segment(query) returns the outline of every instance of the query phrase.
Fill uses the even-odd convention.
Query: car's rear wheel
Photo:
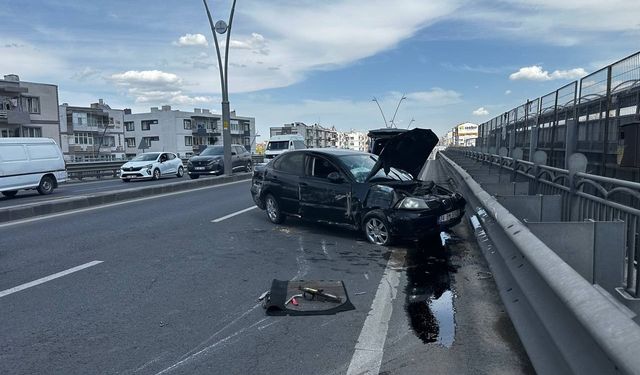
[[[177,177],[179,178],[183,177],[184,173],[184,169],[181,165],[178,169],[177,173]]]
[[[192,179],[198,179],[199,177],[199,175],[191,174],[188,176]]]
[[[43,176],[37,188],[38,193],[42,195],[47,195],[52,193],[54,189],[55,185],[55,180],[50,176]]]
[[[154,169],[152,178],[153,180],[157,180],[161,177],[161,173],[159,169]]]
[[[16,195],[18,191],[6,191],[2,192],[2,196],[3,195],[6,197],[10,197],[10,198],[15,196]]]
[[[388,223],[385,217],[381,213],[373,212],[366,215],[363,221],[363,228],[368,241],[371,243],[376,245],[387,246],[391,244],[392,239]]]
[[[272,194],[268,194],[265,198],[265,204],[267,215],[270,221],[275,224],[279,224],[283,222],[285,218],[284,214],[281,212],[278,201]]]

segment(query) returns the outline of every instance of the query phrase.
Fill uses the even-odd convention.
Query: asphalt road
[[[65,214],[20,224],[0,224],[0,374],[278,374],[343,374],[364,363],[357,355],[374,358],[381,373],[432,373],[507,374],[532,372],[528,361],[501,304],[488,270],[464,223],[454,229],[463,240],[443,251],[437,243],[410,244],[387,248],[370,245],[357,232],[290,219],[280,226],[269,223],[263,211],[254,208],[220,221],[211,222],[253,206],[246,181]],[[270,287],[273,278],[288,280],[343,280],[356,310],[325,316],[267,316],[255,298]],[[79,266],[86,267],[55,278],[41,279]],[[36,279],[43,283],[28,287]]]

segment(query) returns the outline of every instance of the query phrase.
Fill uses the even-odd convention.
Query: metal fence
[[[535,164],[530,161],[474,151],[463,151],[466,156],[492,166],[496,166],[513,176],[513,180],[523,179],[530,182],[530,194],[557,195],[562,196],[561,221],[582,221],[590,219],[597,221],[608,221],[621,220],[625,222],[626,228],[626,253],[624,269],[624,287],[627,292],[636,298],[640,298],[640,274],[637,266],[640,261],[639,225],[640,209],[633,207],[630,203],[637,202],[640,198],[640,183],[579,172],[572,173],[568,170],[546,165]]]
[[[629,168],[620,165],[621,155],[624,150],[624,134],[623,127],[633,125],[638,128],[632,131],[640,134],[640,51],[539,98],[531,100],[480,125],[476,147],[482,152],[512,156],[514,150],[518,148],[523,151],[522,158],[529,161],[536,150],[543,150],[548,154],[548,165],[560,168],[567,168],[568,157],[575,152],[580,152],[586,155],[588,160],[588,170],[593,174],[635,181],[640,180],[640,165]]]

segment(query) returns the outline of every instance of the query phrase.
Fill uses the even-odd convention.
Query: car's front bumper
[[[215,175],[220,174],[224,172],[224,168],[222,164],[216,164],[212,166],[209,165],[205,166],[194,166],[188,167],[187,172],[190,175]]]
[[[391,228],[392,235],[403,238],[412,239],[419,239],[437,234],[441,231],[456,225],[461,221],[464,214],[464,204],[451,210],[445,211],[438,210],[434,211],[427,210],[421,211],[401,210],[395,209],[390,211],[387,215],[387,219]],[[444,221],[438,221],[440,216],[457,211],[455,215],[452,215]]]
[[[148,179],[153,177],[153,170],[151,169],[144,168],[136,171],[126,171],[121,169],[120,172],[120,178],[124,180],[139,179]]]

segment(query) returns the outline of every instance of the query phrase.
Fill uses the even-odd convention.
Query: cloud
[[[79,81],[85,81],[92,77],[96,76],[101,71],[92,68],[90,67],[86,67],[81,70],[74,73],[70,78]]]
[[[180,37],[177,42],[175,40],[172,44],[179,46],[208,46],[208,42],[206,38],[203,34],[191,34],[187,33],[186,35]]]
[[[505,93],[505,95],[509,95],[513,92],[510,90],[506,90]]]
[[[175,74],[157,70],[141,71],[130,70],[123,73],[112,74],[111,79],[118,84],[123,85],[177,85],[182,84],[182,79]]]
[[[182,78],[175,74],[157,70],[145,71],[138,71],[133,70],[122,73],[112,74],[110,78],[116,85],[127,88],[127,92],[128,96],[133,97],[138,104],[161,104],[190,105],[208,103],[212,102],[213,98],[203,95],[195,95],[191,96],[184,93],[184,82]]]
[[[576,68],[568,70],[556,70],[551,73],[545,70],[540,66],[534,65],[527,67],[523,67],[518,70],[518,72],[512,73],[509,77],[510,80],[523,80],[546,81],[561,79],[578,79],[588,74],[583,68]]]
[[[423,105],[432,106],[442,106],[460,103],[462,96],[460,93],[453,90],[447,90],[435,87],[428,91],[419,91],[406,94],[407,99]],[[396,96],[400,97],[396,93]]]
[[[233,49],[240,49],[249,50],[255,53],[264,55],[268,55],[269,51],[267,48],[267,43],[263,35],[256,33],[252,33],[250,38],[246,38],[245,40],[231,40],[229,46],[229,47]]]
[[[473,111],[472,114],[476,116],[484,116],[489,115],[489,111],[483,107],[479,107],[479,108]]]

